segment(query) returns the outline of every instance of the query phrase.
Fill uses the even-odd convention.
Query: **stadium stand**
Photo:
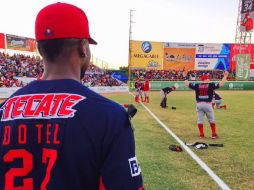
[[[184,70],[178,70],[180,71],[172,70],[147,70],[149,71],[141,70],[132,70],[132,73],[131,78],[134,79],[138,78],[143,79],[146,77],[150,80],[157,81],[162,81],[160,80],[167,81],[182,81],[184,80],[183,75]],[[193,70],[188,72],[187,76],[188,74],[189,80],[190,80],[194,81],[199,80],[200,77],[205,74],[209,74],[210,76],[210,80],[221,80],[223,77],[223,71],[219,70],[209,70],[205,71],[199,70]],[[228,77],[228,80],[233,81],[235,80],[235,72],[233,71],[231,71]]]
[[[82,83],[86,86],[90,87],[97,86],[119,86],[126,85],[126,84],[116,79],[111,76],[111,72],[108,71],[104,69],[98,67],[98,66],[91,64],[88,68],[83,79],[82,78]]]
[[[29,56],[22,54],[16,54],[10,55],[6,53],[0,52],[0,87],[21,87],[25,84],[19,79],[24,77],[31,78],[38,78],[42,75],[43,71],[43,63],[42,59],[38,56],[37,57],[33,56]],[[126,85],[122,82],[117,80],[112,77],[110,72],[104,69],[102,69],[95,65],[91,64],[89,66],[83,79],[82,78],[82,83],[87,86],[119,86]]]

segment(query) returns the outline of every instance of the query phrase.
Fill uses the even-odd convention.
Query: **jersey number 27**
[[[29,174],[33,168],[33,155],[26,150],[24,149],[14,149],[16,150],[11,150],[9,151],[4,155],[3,160],[5,163],[9,163],[14,161],[14,159],[22,159],[23,164],[23,168],[11,168],[5,175],[5,190],[33,190],[33,178],[27,178],[23,179],[23,186],[15,187],[14,184],[14,178],[17,177],[23,177]],[[47,164],[46,174],[40,186],[40,190],[46,190],[46,187],[49,182],[50,178],[51,171],[57,159],[57,151],[52,149],[43,148],[42,151],[42,162],[43,164]],[[47,162],[48,159],[48,164]]]

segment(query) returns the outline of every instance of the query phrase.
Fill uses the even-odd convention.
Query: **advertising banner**
[[[0,33],[0,49],[5,49],[5,35],[2,33]]]
[[[254,11],[254,0],[242,0],[241,17],[241,26],[240,31],[243,32],[253,32],[253,27]]]
[[[169,42],[165,42],[164,44],[164,48],[196,48],[196,43],[183,43]]]
[[[100,86],[96,86],[94,87],[90,87],[88,88],[96,92],[101,94],[108,93],[125,93],[129,92],[129,90],[128,86],[111,86],[113,87],[105,86],[106,87]],[[4,99],[8,98],[14,93],[21,88],[19,87],[2,88],[4,87],[0,88],[0,99]]]
[[[154,69],[162,69],[163,65],[163,43],[161,42],[138,41],[132,41],[130,42],[131,50],[131,58],[130,67],[135,68]]]
[[[195,45],[187,44],[173,44],[171,45],[167,43],[167,47],[164,48],[164,62],[163,69],[168,70],[183,70],[181,69],[189,70],[193,70],[195,66],[195,61],[196,49]]]
[[[253,80],[254,80],[254,69],[251,69],[250,72],[250,79]]]
[[[182,81],[183,82],[175,81],[149,81],[150,85],[150,90],[153,91],[159,91],[163,88],[173,86],[177,86],[177,90],[191,90],[187,87],[186,87],[184,82]],[[131,81],[133,82],[130,82],[130,90],[134,90],[135,88],[135,81]]]
[[[15,87],[5,88],[1,87],[0,90],[0,99],[4,99],[8,98],[14,93],[21,88],[19,87]]]
[[[251,64],[250,67],[250,80],[254,80],[254,64]]]
[[[241,13],[252,12],[254,11],[254,0],[242,0],[242,4]]]
[[[196,52],[195,69],[198,70],[229,70],[230,56],[230,44],[197,44],[196,47]]]
[[[238,54],[236,57],[236,80],[249,80],[250,74],[250,54]]]
[[[7,49],[23,51],[36,52],[37,50],[36,46],[36,42],[35,39],[34,39],[23,37],[7,34],[6,35],[6,47]]]
[[[186,87],[183,81],[149,81],[149,82],[151,86],[151,91],[159,91],[163,88],[171,86],[175,86],[179,87],[176,89],[180,91],[191,90],[190,88]],[[239,82],[234,81],[230,82],[225,82],[225,85],[221,88],[217,90],[254,90],[254,81],[245,81]],[[133,82],[130,82],[130,90],[132,90],[132,92],[135,88],[134,85],[135,81],[131,81]],[[201,83],[197,81],[195,82],[192,83]]]
[[[240,54],[240,47],[241,49],[241,54],[249,54],[253,55],[251,57],[251,62],[254,63],[254,44],[231,44],[230,59],[230,70],[236,70],[236,55]]]
[[[94,87],[89,87],[89,89],[95,92],[100,94],[109,93],[128,93],[129,91],[129,87],[127,86],[111,86],[113,87],[107,86],[96,86]]]

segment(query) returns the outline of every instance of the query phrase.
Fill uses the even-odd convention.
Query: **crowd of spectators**
[[[149,80],[160,81],[183,81],[184,79],[183,74],[184,70],[177,70],[179,71],[173,70],[146,70],[148,71],[142,70],[133,70],[132,73],[132,79],[140,78],[141,79],[148,78]],[[209,74],[210,76],[210,80],[216,81],[217,80],[221,80],[223,77],[223,71],[219,70],[209,70],[205,71],[201,70],[191,70],[190,72],[189,70],[187,75],[189,80],[195,81],[201,79],[199,78],[205,74]],[[235,80],[235,73],[236,72],[232,71],[229,73],[228,80],[233,81]]]
[[[7,53],[0,53],[0,87],[21,87],[25,85],[22,78],[26,77],[31,78],[38,78],[42,76],[43,70],[43,63],[42,59],[38,56],[32,56],[20,54],[16,54],[10,55]],[[82,78],[82,83],[88,86],[118,86],[123,85],[123,83],[111,77],[111,73],[92,64],[88,68],[83,79]]]
[[[86,86],[92,87],[95,86],[120,86],[125,85],[124,83],[112,77],[110,72],[100,68],[94,65],[89,65],[88,69],[87,70],[83,79],[82,78],[82,83]]]
[[[112,78],[110,74],[106,73],[104,74],[86,74],[83,79],[82,81],[84,85],[89,87],[98,86],[120,86],[125,85],[124,83],[113,78]]]
[[[20,78],[25,77],[32,77],[37,78],[43,71],[43,67],[42,60],[38,57],[32,56],[28,56],[21,54],[15,54],[10,56],[8,53],[1,53],[0,51],[0,87],[22,87],[24,84]]]

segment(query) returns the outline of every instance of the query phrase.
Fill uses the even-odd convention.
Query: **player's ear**
[[[89,44],[87,40],[83,39],[84,40],[81,40],[78,47],[78,51],[80,56],[85,58],[86,56],[87,58],[88,51],[87,53]]]

